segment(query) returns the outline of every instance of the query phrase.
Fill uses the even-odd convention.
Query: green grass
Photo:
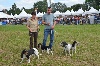
[[[31,63],[28,64],[25,60],[24,62],[20,64],[21,59],[20,58],[20,54],[21,52],[24,48],[29,49],[29,39],[28,30],[25,25],[7,25],[5,26],[0,26],[0,66],[100,66],[100,25],[63,25],[56,25],[55,30],[55,36],[53,48],[54,50],[54,55],[49,55],[46,53],[45,52],[42,56],[41,55],[39,60],[35,58],[31,58]],[[60,45],[59,45],[61,41],[65,41],[69,43],[71,43],[75,40],[78,41],[80,43],[77,47],[77,53],[73,55],[75,56],[69,57],[71,56],[64,56],[66,55],[62,53],[63,49]],[[40,26],[40,30],[38,38],[38,43],[42,43],[43,37],[43,30],[44,26]],[[47,45],[49,44],[49,38],[48,36]]]

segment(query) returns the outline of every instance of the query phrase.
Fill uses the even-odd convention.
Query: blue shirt
[[[50,26],[46,25],[45,24],[45,29],[51,29],[51,28],[53,25],[53,23],[55,19],[53,14],[51,13],[52,14],[47,14],[47,13],[43,15],[42,20],[46,22],[46,23],[50,23]]]

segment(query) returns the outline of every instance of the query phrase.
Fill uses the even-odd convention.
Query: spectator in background
[[[90,19],[90,24],[94,24],[94,16],[95,15],[91,14]]]

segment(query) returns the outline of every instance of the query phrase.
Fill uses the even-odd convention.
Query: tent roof
[[[42,17],[43,15],[43,11],[41,14],[40,12],[35,16],[38,17]]]
[[[71,12],[68,10],[63,14],[67,15],[71,15]]]
[[[24,17],[28,17],[28,14],[26,13],[24,9],[22,11],[18,16],[18,18]]]
[[[91,8],[89,11],[85,11],[85,15],[86,14],[98,13],[98,10],[97,10],[92,7]]]
[[[13,18],[13,17],[9,15],[2,12],[0,12],[0,18]]]

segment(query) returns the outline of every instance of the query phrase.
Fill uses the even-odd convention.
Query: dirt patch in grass
[[[4,53],[4,50],[0,49],[0,54]]]

